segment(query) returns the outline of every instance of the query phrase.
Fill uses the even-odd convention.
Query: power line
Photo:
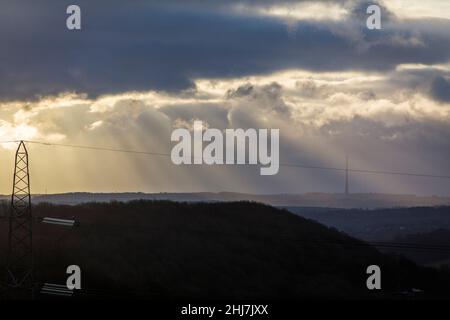
[[[123,226],[108,225],[107,228],[118,229],[122,230],[125,228],[131,228],[135,230],[141,229],[144,230],[162,231],[167,232],[168,230],[176,232],[193,233],[211,235],[235,237],[245,237],[264,240],[276,240],[314,244],[333,244],[345,246],[364,246],[386,248],[411,249],[430,251],[443,251],[450,252],[450,245],[432,244],[423,244],[407,242],[370,241],[366,241],[362,240],[345,242],[341,241],[319,240],[306,240],[298,239],[285,235],[279,235],[276,237],[266,237],[266,236],[248,233],[235,233],[215,231],[198,230],[192,229],[170,228],[169,229],[165,228],[152,227],[139,225],[121,225]]]
[[[116,225],[107,225],[106,229],[113,229],[122,230],[130,228],[136,231],[141,230],[150,231],[148,230],[164,232],[170,231],[180,233],[187,233],[214,236],[232,237],[236,238],[243,237],[259,240],[272,240],[285,241],[306,244],[314,244],[322,247],[326,244],[336,245],[340,245],[344,247],[371,247],[384,248],[407,249],[429,251],[435,251],[450,252],[450,245],[432,244],[424,244],[408,242],[371,241],[366,241],[357,239],[346,241],[336,241],[324,239],[308,239],[310,240],[299,239],[286,235],[281,234],[277,236],[268,236],[249,233],[227,232],[202,230],[200,229],[172,228],[164,228],[140,225],[125,225],[120,226]]]
[[[147,151],[131,150],[121,149],[108,147],[92,146],[82,145],[64,144],[54,143],[35,141],[24,140],[24,142],[32,144],[36,144],[48,146],[66,147],[71,148],[83,149],[92,150],[107,151],[114,152],[129,153],[149,155],[160,156],[167,156],[171,157],[169,153],[151,152]]]
[[[350,169],[349,167],[348,172],[363,173],[373,174],[394,175],[412,176],[419,177],[439,178],[446,179],[450,179],[450,175],[425,174],[425,173],[404,172],[392,171],[371,170],[363,169]],[[280,166],[289,167],[295,167],[309,169],[331,170],[340,171],[345,171],[348,169],[342,168],[333,167],[315,166],[308,166],[297,164],[280,164]]]
[[[279,167],[297,168],[319,170],[325,170],[345,172],[363,173],[370,174],[393,175],[434,178],[445,179],[450,179],[450,175],[428,174],[429,173],[408,172],[392,171],[380,170],[357,169],[321,166],[307,165],[295,163],[279,163]],[[171,157],[170,153],[155,152],[138,150],[133,150],[116,148],[96,146],[65,144],[47,142],[27,140],[23,141],[31,144],[37,144],[47,146],[65,147],[81,149],[105,151],[125,153],[149,155],[152,156],[156,156]]]
[[[246,238],[263,241],[285,241],[299,244],[300,246],[309,245],[315,245],[323,248],[326,245],[339,245],[346,248],[363,247],[380,248],[403,249],[407,249],[423,251],[437,251],[450,253],[450,245],[432,244],[424,244],[408,242],[369,241],[366,241],[355,238],[345,241],[322,239],[305,239],[297,238],[287,235],[280,234],[276,236],[269,236],[252,233],[226,232],[206,230],[196,229],[190,229],[173,227],[165,228],[142,225],[120,225],[122,226],[108,224],[106,227],[108,230],[113,229],[122,231],[127,228],[131,229],[135,232],[140,231],[158,231],[162,233],[167,233],[168,231],[175,232],[178,234],[183,233],[223,237],[231,237],[237,239],[242,238]]]
[[[194,230],[180,229],[176,232],[185,232],[214,235],[234,237],[238,237],[238,236],[264,240],[276,240],[294,242],[304,244],[315,244],[323,247],[326,244],[340,245],[346,247],[371,247],[386,248],[409,249],[429,251],[439,251],[450,252],[450,245],[428,244],[422,244],[402,242],[365,241],[356,239],[352,241],[337,241],[322,239],[324,240],[313,240],[315,239],[308,240],[298,239],[288,236],[280,235],[276,237],[266,237],[261,235],[240,233],[221,232],[217,232],[201,230]]]

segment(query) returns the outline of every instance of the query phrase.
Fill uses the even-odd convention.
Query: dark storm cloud
[[[17,0],[2,4],[0,12],[0,38],[2,46],[0,53],[0,100],[26,99],[68,91],[84,92],[91,96],[135,90],[154,90],[177,91],[193,87],[192,79],[196,77],[226,77],[258,74],[291,68],[301,68],[320,71],[358,70],[389,70],[401,63],[423,63],[427,64],[447,62],[450,57],[450,34],[441,30],[450,28],[450,22],[424,21],[424,32],[411,21],[391,25],[380,31],[374,31],[377,35],[364,29],[359,31],[360,36],[356,39],[346,31],[361,24],[352,25],[352,21],[334,22],[303,21],[298,23],[294,30],[289,30],[285,23],[273,18],[258,16],[245,16],[226,9],[225,1],[209,1],[202,7],[199,1],[176,2],[136,1],[76,1],[82,8],[82,31],[68,31],[65,27],[66,7],[74,1],[29,1]],[[226,3],[244,3],[248,5],[257,5],[256,1],[227,1]],[[280,3],[275,1],[263,1],[261,5]]]
[[[439,76],[434,79],[431,85],[431,93],[432,97],[439,101],[443,102],[450,103],[450,80],[445,78],[441,76]]]

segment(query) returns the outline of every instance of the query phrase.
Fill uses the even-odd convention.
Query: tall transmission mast
[[[9,218],[9,235],[8,252],[7,271],[9,291],[15,296],[18,295],[23,298],[29,295],[33,298],[34,275],[32,241],[32,222],[29,171],[28,153],[24,142],[20,141],[15,157],[15,164],[11,202],[11,208]]]
[[[345,195],[348,196],[349,194],[349,181],[348,168],[349,170],[348,166],[349,162],[348,155],[346,155],[346,162],[345,179]]]

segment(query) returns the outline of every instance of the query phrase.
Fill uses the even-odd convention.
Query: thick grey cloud
[[[343,91],[330,85],[325,89],[347,98],[328,105],[329,97],[319,95],[320,104],[306,100],[294,105],[287,103],[292,97],[288,86],[277,83],[263,84],[249,80],[248,84],[233,84],[224,99],[206,98],[196,100],[187,94],[181,99],[179,95],[154,97],[139,100],[138,96],[129,98],[110,97],[94,101],[82,100],[75,104],[67,103],[64,107],[57,101],[46,103],[30,103],[30,107],[24,109],[17,103],[8,120],[1,115],[3,121],[12,121],[17,112],[24,112],[29,124],[38,130],[38,135],[29,139],[48,141],[53,134],[65,136],[56,140],[61,143],[113,147],[131,150],[142,150],[169,154],[171,149],[170,135],[179,120],[189,125],[197,118],[215,128],[280,128],[280,162],[285,163],[320,166],[344,167],[346,153],[350,158],[351,168],[377,170],[443,174],[449,174],[450,126],[445,111],[448,106],[439,106],[425,96],[416,109],[413,99],[410,105],[396,104],[369,94],[360,100],[356,93]],[[267,193],[323,191],[334,192],[343,190],[343,172],[308,170],[297,168],[281,167],[278,176],[260,177],[258,167],[246,166],[174,166],[168,157],[149,157],[141,155],[120,154],[56,148],[31,145],[35,192],[44,192],[48,185],[52,191],[90,190],[101,191],[183,191],[203,190]],[[397,176],[351,174],[351,191],[438,194],[448,194],[448,181]],[[374,113],[375,108],[366,109],[366,104],[376,104],[378,111]],[[433,114],[433,110],[441,112],[442,116]],[[91,179],[99,175],[103,179]]]
[[[210,126],[214,128],[224,129],[228,127],[228,119],[227,121],[228,108],[222,105],[206,103],[202,104],[192,103],[187,104],[175,105],[162,107],[160,111],[170,118],[175,125],[178,119],[187,123],[191,123],[195,120],[200,120],[206,122]]]
[[[449,30],[450,22],[429,20],[425,21],[390,21],[382,31],[358,30],[350,33],[352,28],[361,28],[361,24],[350,21],[333,22],[305,21],[299,22],[293,31],[283,21],[270,17],[241,15],[225,10],[227,6],[223,0],[201,7],[198,1],[190,1],[177,6],[174,2],[140,1],[127,2],[119,1],[76,1],[82,8],[82,31],[69,31],[65,29],[66,8],[72,1],[18,1],[3,3],[0,12],[0,39],[2,43],[0,54],[0,100],[26,99],[68,91],[84,92],[91,96],[134,90],[156,90],[177,91],[193,87],[192,79],[196,77],[226,77],[258,74],[291,68],[300,68],[319,71],[360,70],[389,70],[402,63],[443,63],[450,60],[450,35],[444,30]],[[358,10],[365,9],[355,1],[344,1]],[[252,5],[256,5],[256,1],[233,1]],[[263,5],[272,4],[276,1],[263,1]]]

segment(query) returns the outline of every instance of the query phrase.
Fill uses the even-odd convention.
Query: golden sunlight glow
[[[444,0],[429,0],[425,1],[417,0],[390,0],[383,2],[386,7],[390,10],[394,12],[398,17],[403,18],[437,18],[450,19],[450,1]]]
[[[287,4],[281,4],[283,3],[267,6],[255,6],[240,4],[234,5],[234,11],[238,13],[253,14],[257,14],[265,16],[269,16],[279,18],[289,22],[289,21],[310,20],[341,20],[345,18],[347,14],[347,10],[338,4],[334,4],[329,2],[324,3],[318,2],[310,2],[306,1],[302,2]]]

